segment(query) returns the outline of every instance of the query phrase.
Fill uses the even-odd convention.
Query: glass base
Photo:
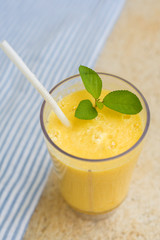
[[[76,215],[84,220],[97,221],[103,220],[108,218],[110,217],[115,213],[116,209],[112,210],[112,211],[100,214],[93,215],[91,214],[82,213],[75,210],[74,210]]]
[[[83,219],[83,220],[98,221],[106,219],[112,216],[112,214],[113,216],[116,210],[119,206],[121,203],[119,205],[112,209],[106,212],[100,213],[87,213],[81,212],[78,210],[70,206],[69,206],[72,211],[73,211],[75,215]]]

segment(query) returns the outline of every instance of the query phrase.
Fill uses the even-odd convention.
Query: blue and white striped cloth
[[[65,78],[78,72],[78,68],[80,64],[86,65],[93,68],[98,55],[102,47],[113,27],[123,7],[125,0],[36,0],[29,0],[25,1],[17,0],[0,0],[0,41],[6,39],[19,54],[48,90],[52,88],[56,83]],[[36,91],[4,54],[1,50],[0,53],[0,126],[1,130],[0,141],[1,145],[0,164],[0,240],[8,240],[12,239],[17,240],[22,239],[30,218],[34,210],[42,192],[52,165],[42,135],[39,122],[39,113],[41,104],[43,100]]]

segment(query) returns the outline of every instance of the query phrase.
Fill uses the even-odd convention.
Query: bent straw
[[[20,57],[15,51],[8,43],[8,42],[4,40],[0,43],[0,47],[4,52],[10,59],[18,68],[22,73],[29,81],[41,95],[48,104],[50,104],[51,107],[59,119],[62,123],[63,124],[68,127],[70,126],[70,122],[69,121],[60,108],[56,102],[51,95],[44,87],[39,81],[36,77],[29,69]]]

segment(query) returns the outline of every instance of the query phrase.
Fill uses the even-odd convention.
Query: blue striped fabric
[[[17,0],[0,0],[0,41],[6,39],[19,54],[48,90],[61,80],[78,72],[78,66],[82,64],[93,68],[98,55],[106,39],[113,27],[119,15],[124,4],[124,0],[88,0],[84,1],[80,0],[29,0],[25,1]],[[0,98],[1,155],[0,164],[0,239],[7,240],[13,239],[17,240],[22,239],[28,223],[42,192],[52,165],[43,140],[39,122],[39,113],[41,104],[43,100],[36,91],[4,54],[1,50],[0,53],[0,87],[1,91]]]

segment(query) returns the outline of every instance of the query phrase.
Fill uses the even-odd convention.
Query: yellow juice
[[[135,115],[125,115],[112,110],[104,106],[102,110],[97,109],[98,115],[94,120],[81,120],[74,117],[75,110],[81,100],[90,99],[94,105],[93,97],[84,90],[77,91],[66,96],[58,103],[64,113],[70,121],[72,126],[68,128],[62,125],[55,113],[51,112],[48,117],[46,125],[46,130],[49,136],[56,145],[65,152],[69,154],[66,161],[62,156],[62,152],[60,155],[57,150],[53,151],[49,144],[47,144],[50,153],[54,163],[56,172],[59,179],[61,193],[68,204],[78,211],[91,214],[105,213],[117,207],[123,200],[127,194],[132,172],[136,163],[141,147],[137,147],[134,151],[130,152],[124,156],[123,153],[133,146],[141,136],[143,131],[141,118],[139,114]],[[102,99],[108,92],[107,90],[103,90],[101,96]],[[123,154],[116,159],[113,158],[119,154]],[[105,161],[101,159],[111,158]],[[76,156],[74,158],[70,157],[70,155]]]

